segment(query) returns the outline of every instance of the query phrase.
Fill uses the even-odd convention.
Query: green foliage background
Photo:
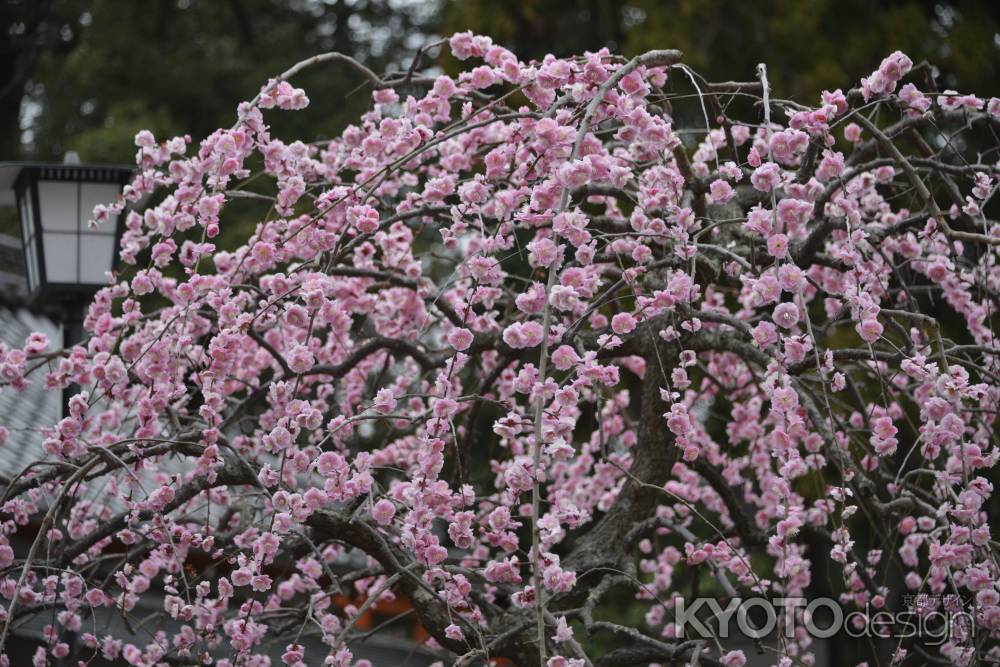
[[[558,55],[606,46],[632,56],[654,48],[678,48],[685,52],[685,61],[712,80],[752,79],[756,62],[768,62],[771,81],[779,95],[805,100],[824,88],[849,87],[874,69],[885,55],[899,48],[917,62],[926,59],[941,68],[944,83],[984,94],[999,92],[1000,70],[1000,3],[990,1],[948,2],[845,0],[672,0],[588,1],[556,0],[467,0],[448,3],[444,15],[444,33],[467,29],[487,34],[515,49],[522,56],[541,57],[550,51]]]
[[[1000,95],[1000,1],[976,0],[874,2],[867,0],[321,0],[8,0],[0,9],[4,40],[0,47],[0,159],[60,159],[67,150],[77,150],[85,161],[130,162],[134,151],[132,140],[137,129],[150,128],[160,137],[189,132],[196,142],[218,127],[232,124],[236,102],[251,97],[268,77],[317,52],[335,50],[353,55],[376,71],[405,66],[415,50],[438,36],[466,29],[489,35],[527,59],[607,48],[630,55],[654,48],[681,48],[688,63],[713,80],[753,78],[756,62],[767,61],[776,94],[809,102],[820,89],[852,86],[892,50],[901,49],[918,62],[926,58],[940,68],[943,84],[987,95]],[[314,69],[301,78],[315,104],[306,113],[277,115],[276,133],[309,140],[334,135],[369,102],[367,90],[355,91],[362,78],[343,66]],[[444,56],[438,62],[448,72],[460,65]]]

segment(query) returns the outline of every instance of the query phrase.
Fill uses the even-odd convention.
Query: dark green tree
[[[41,57],[47,53],[64,53],[73,47],[76,36],[63,13],[63,6],[55,0],[11,0],[0,5],[0,24],[3,28],[0,34],[0,129],[0,158],[17,157],[21,151],[21,134],[19,125],[22,103],[28,83]]]
[[[404,5],[378,0],[150,0],[139,3],[114,0],[13,0],[1,12],[7,26],[6,56],[2,60],[5,96],[0,101],[4,143],[0,158],[29,157],[58,160],[66,150],[77,150],[85,161],[131,161],[135,131],[148,127],[159,137],[188,132],[196,141],[218,127],[232,124],[236,102],[252,97],[268,78],[314,53],[336,50],[356,57],[377,72],[404,61],[435,29],[434,5]],[[370,102],[367,90],[352,93],[364,80],[356,73],[344,67],[332,67],[309,73],[303,80],[312,94],[344,101],[340,104],[323,104],[322,116],[305,112],[277,130],[298,130],[297,136],[325,137]]]
[[[976,0],[873,2],[869,0],[764,0],[743,2],[711,0],[515,0],[450,0],[444,12],[444,33],[468,29],[491,36],[521,55],[540,58],[549,52],[563,56],[605,46],[632,56],[655,48],[678,48],[685,52],[685,62],[710,79],[753,78],[756,63],[767,62],[776,93],[794,98],[811,91],[854,84],[874,69],[885,55],[899,48],[917,62],[926,59],[942,69],[942,79],[947,85],[996,94],[1000,77],[1000,3],[990,0]]]

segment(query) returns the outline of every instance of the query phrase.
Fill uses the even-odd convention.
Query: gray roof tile
[[[54,425],[61,416],[61,392],[44,390],[42,374],[37,374],[23,392],[7,387],[0,388],[0,423],[10,431],[8,439],[0,448],[0,476],[9,478],[17,474],[31,462],[45,458],[39,430],[43,427]],[[25,309],[0,307],[0,341],[10,347],[21,347],[29,334],[36,331],[44,332],[55,345],[61,345],[62,336],[60,328],[47,318],[35,315]]]

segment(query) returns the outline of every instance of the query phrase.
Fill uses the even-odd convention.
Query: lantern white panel
[[[48,282],[63,283],[76,283],[78,275],[78,242],[80,237],[77,231],[67,233],[59,233],[43,232],[43,244],[46,278]]]
[[[80,193],[79,229],[85,232],[88,228],[88,223],[93,217],[93,210],[98,204],[108,205],[114,202],[121,190],[120,186],[115,183],[82,183]],[[109,220],[100,224],[100,231],[114,233],[116,220]]]
[[[79,207],[78,184],[74,182],[48,181],[40,180],[37,185],[42,227],[45,232],[77,231],[79,223]]]
[[[113,257],[115,246],[115,236],[108,234],[87,233],[80,236],[80,283],[103,285],[107,283],[106,273],[112,269]]]

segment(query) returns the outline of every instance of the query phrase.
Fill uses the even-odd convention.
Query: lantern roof
[[[135,165],[111,164],[96,164],[88,163],[80,164],[53,162],[29,161],[8,161],[0,163],[0,206],[15,206],[16,202],[13,186],[16,180],[24,168],[68,169],[76,171],[91,169],[104,171],[111,170],[135,171]]]

